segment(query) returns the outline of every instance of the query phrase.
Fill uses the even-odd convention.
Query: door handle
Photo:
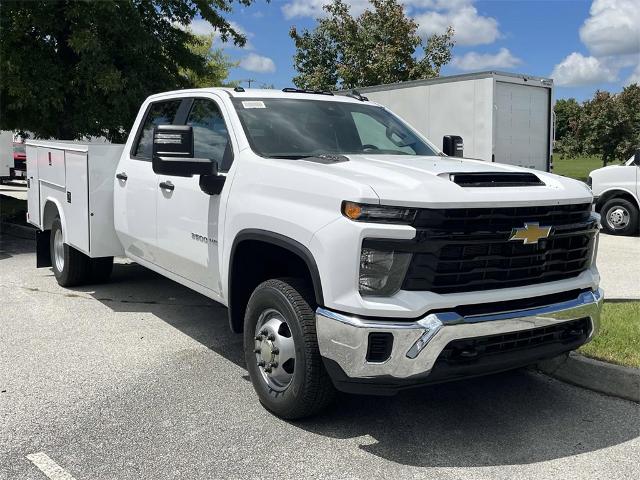
[[[173,183],[169,181],[164,181],[159,184],[159,185],[161,189],[170,190],[168,191],[173,191],[175,187]]]
[[[126,182],[128,178],[127,174],[125,172],[121,172],[116,174],[116,178],[119,180],[125,181]]]

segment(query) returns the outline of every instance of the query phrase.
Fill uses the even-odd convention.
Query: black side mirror
[[[153,141],[152,168],[155,173],[167,175],[189,177],[195,175],[217,175],[217,163],[211,159],[201,158],[194,158],[193,131],[191,126],[169,125],[159,125],[154,128]]]
[[[635,151],[634,160],[633,164],[640,166],[640,148]]]
[[[443,137],[443,151],[447,156],[456,157],[463,157],[463,141],[462,137],[453,135],[447,135]]]

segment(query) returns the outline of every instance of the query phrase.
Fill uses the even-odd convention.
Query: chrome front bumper
[[[442,351],[451,341],[527,330],[584,318],[590,318],[592,325],[587,342],[597,333],[603,299],[602,289],[597,291],[583,292],[576,299],[530,309],[489,314],[461,316],[454,312],[431,313],[416,321],[378,320],[363,319],[320,308],[316,310],[316,323],[319,348],[322,356],[337,363],[349,378],[374,380],[378,378],[405,379],[411,377],[428,375]],[[389,359],[375,364],[366,360],[369,333],[388,332],[393,334],[393,345]]]

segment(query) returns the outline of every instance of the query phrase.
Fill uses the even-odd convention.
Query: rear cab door
[[[183,98],[159,98],[148,100],[142,107],[143,115],[136,123],[137,129],[130,134],[134,135],[132,142],[128,142],[117,168],[114,189],[114,222],[116,231],[127,256],[137,260],[158,264],[157,246],[156,215],[158,187],[158,179],[152,168],[153,129],[158,124],[177,124],[180,120]]]

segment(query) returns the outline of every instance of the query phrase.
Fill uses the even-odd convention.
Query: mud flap
[[[48,267],[52,266],[52,263],[50,249],[50,238],[51,230],[42,231],[38,230],[36,232],[36,264],[37,268]]]

